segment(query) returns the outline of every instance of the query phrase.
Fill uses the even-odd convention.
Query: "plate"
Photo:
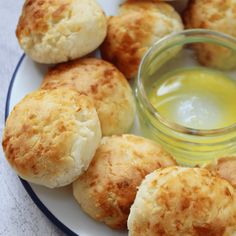
[[[21,181],[31,198],[44,214],[57,226],[68,235],[93,236],[128,236],[127,231],[116,231],[112,230],[102,223],[97,222],[85,214],[81,209],[78,203],[73,198],[71,186],[55,189],[50,189],[29,183],[21,179]],[[41,83],[42,79],[48,68],[48,66],[35,63],[27,56],[23,55],[18,64],[11,80],[8,92],[5,113],[5,120],[9,113],[13,108],[24,96],[30,92],[38,89]],[[122,0],[114,0],[110,1],[102,0],[97,0],[103,8],[107,15],[115,15],[117,11],[119,4],[123,2]],[[138,133],[136,125],[134,133]]]

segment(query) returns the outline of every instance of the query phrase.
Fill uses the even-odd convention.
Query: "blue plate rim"
[[[63,232],[69,236],[80,236],[74,232],[65,225],[58,219],[57,220],[56,216],[51,213],[48,209],[42,202],[38,197],[28,182],[24,180],[19,177],[22,184],[28,194],[36,205],[49,220],[55,225]],[[25,58],[25,54],[23,54],[18,62],[13,74],[11,78],[7,93],[6,101],[5,106],[5,123],[6,121],[10,111],[10,102],[12,91],[13,86],[19,69],[22,63]]]

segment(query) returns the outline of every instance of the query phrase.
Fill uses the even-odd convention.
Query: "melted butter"
[[[162,117],[186,127],[198,129],[206,129],[204,130],[223,128],[236,123],[236,82],[226,76],[222,73],[217,71],[200,68],[191,68],[189,69],[185,69],[174,71],[155,81],[150,89],[149,98],[152,104]]]

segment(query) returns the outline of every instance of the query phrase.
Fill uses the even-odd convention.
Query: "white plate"
[[[25,188],[33,200],[36,204],[50,220],[66,233],[69,235],[92,236],[122,236],[127,235],[127,231],[113,231],[103,224],[95,221],[85,214],[73,198],[72,193],[71,186],[53,190],[43,187],[31,184],[23,180],[21,180]],[[34,62],[29,58],[25,56],[22,56],[13,75],[8,92],[5,115],[7,117],[9,113],[18,102],[28,93],[39,88],[43,77],[48,67],[44,65],[40,65]],[[118,6],[123,0],[98,0],[107,15],[112,15],[116,14]]]

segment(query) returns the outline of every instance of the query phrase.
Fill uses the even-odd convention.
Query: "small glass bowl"
[[[185,127],[163,117],[152,105],[148,98],[148,89],[153,82],[160,78],[166,73],[179,69],[194,67],[214,68],[231,78],[236,78],[236,39],[222,33],[200,29],[194,30],[187,30],[167,36],[154,44],[145,55],[140,65],[136,82],[135,93],[140,124],[141,129],[144,135],[159,142],[168,151],[175,157],[178,163],[188,166],[192,166],[201,165],[211,161],[218,157],[236,153],[236,124],[218,129],[209,130],[195,129]],[[236,93],[235,98],[234,104],[236,101]]]

